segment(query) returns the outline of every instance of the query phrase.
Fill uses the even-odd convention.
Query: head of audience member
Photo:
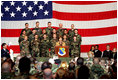
[[[6,61],[2,63],[1,68],[1,72],[4,73],[10,73],[11,71],[11,64],[8,62]]]
[[[36,25],[36,27],[39,27],[39,22],[37,20]]]
[[[25,36],[24,39],[25,41],[28,40],[28,36]]]
[[[82,66],[84,63],[84,58],[79,57],[77,60],[77,66]]]
[[[64,29],[64,34],[67,34],[68,33],[67,29]]]
[[[51,28],[52,23],[50,22],[48,22],[48,28]]]
[[[63,24],[61,23],[59,23],[59,29],[62,29],[63,28]]]
[[[77,40],[77,37],[75,35],[73,38],[74,42],[78,41]]]
[[[36,30],[34,28],[32,31],[32,34],[35,34],[36,32]]]
[[[45,34],[43,35],[44,41],[47,37],[47,34]]]
[[[57,69],[56,75],[56,79],[64,79],[66,72],[66,70],[65,69],[61,67],[62,68]]]
[[[90,75],[89,72],[89,68],[87,66],[83,65],[78,69],[78,79],[88,79]]]
[[[71,29],[74,30],[74,24],[71,24]]]
[[[100,61],[99,58],[94,58],[93,60],[93,64],[99,64]]]
[[[38,35],[37,34],[34,36],[36,40],[37,38],[38,40]]]
[[[46,29],[43,29],[42,33],[45,34],[46,33]]]
[[[53,39],[56,39],[57,35],[55,34],[53,34]]]
[[[76,28],[74,31],[75,35],[79,34],[78,33],[78,30]]]
[[[48,62],[44,62],[41,66],[41,70],[43,71],[48,68],[52,69],[50,68],[52,68],[52,64]]]
[[[12,60],[13,59],[7,58],[5,61],[9,63],[11,67],[11,71],[12,70],[15,64]]]
[[[112,52],[117,52],[117,49],[115,48],[113,48]]]
[[[55,33],[56,35],[56,29],[54,27],[52,33],[53,31],[53,35]]]
[[[99,45],[95,45],[95,50],[98,50],[99,49]]]
[[[29,74],[31,61],[30,60],[30,59],[25,56],[26,57],[23,57],[20,59],[18,69],[19,67],[20,73],[21,75],[25,73],[28,74]]]
[[[26,29],[30,26],[29,25],[28,23],[25,23],[25,27]]]
[[[3,49],[7,49],[7,44],[6,43],[2,43],[2,47]]]
[[[106,45],[106,50],[110,50],[110,45]]]
[[[47,68],[43,70],[43,78],[46,79],[52,79],[53,77],[53,76],[52,72],[50,68]]]
[[[74,62],[70,62],[69,65],[68,69],[70,70],[74,70],[75,68],[75,63]]]
[[[67,36],[65,35],[63,35],[63,39],[66,40],[67,38]]]
[[[19,64],[19,60],[23,57],[20,55],[19,54],[16,58],[15,64]]]
[[[94,45],[92,45],[90,51],[94,51],[95,49]]]

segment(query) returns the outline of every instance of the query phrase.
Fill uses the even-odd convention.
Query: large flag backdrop
[[[89,51],[91,47],[91,45],[99,45],[99,49],[102,51],[106,49],[106,45],[109,44],[111,47],[112,50],[115,47],[117,47],[117,2],[115,1],[33,1],[5,1],[1,2],[1,42],[11,43],[11,44],[10,48],[13,49],[15,54],[19,54],[20,52],[18,41],[18,36],[19,38],[22,29],[25,28],[25,23],[29,23],[29,28],[34,28],[35,26],[36,21],[39,21],[40,23],[40,28],[44,28],[47,27],[47,22],[51,20],[53,28],[59,29],[58,28],[58,24],[61,23],[62,23],[64,28],[70,29],[71,24],[74,24],[76,29],[78,29],[79,34],[82,36],[82,40],[81,49],[82,54],[83,54]]]

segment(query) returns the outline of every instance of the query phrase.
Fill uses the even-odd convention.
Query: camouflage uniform
[[[40,49],[39,48],[40,44],[40,40],[32,40],[31,43],[32,52],[31,50],[32,54],[32,56],[37,57],[41,56],[40,55]]]
[[[26,32],[26,36],[29,36],[32,32],[30,28],[26,29],[25,27],[21,32],[21,33],[25,30]]]
[[[93,64],[91,68],[91,71],[95,79],[97,79],[101,77],[104,73],[104,69],[98,64]]]
[[[69,35],[67,34],[63,34],[63,36],[66,35],[67,36],[67,40],[69,40]]]
[[[64,30],[62,29],[58,29],[57,32],[57,38],[59,38],[59,36],[63,36],[63,34]]]
[[[49,40],[48,39],[44,40],[45,39],[41,40],[41,44],[40,48],[41,50],[41,57],[49,57],[49,49],[50,45],[49,44]]]
[[[51,40],[51,36],[52,34],[53,28],[48,28],[47,26],[46,31],[47,35],[49,38],[49,40]]]
[[[64,41],[63,39],[63,42],[65,42],[66,46],[70,46],[70,41],[68,40]]]
[[[73,41],[74,34],[74,30],[70,29],[72,30],[69,30],[68,35],[69,33],[69,40],[72,41]]]
[[[40,40],[44,40],[43,39],[44,34],[41,34],[40,36]],[[49,39],[48,35],[46,39],[48,39],[49,41]]]
[[[29,41],[27,40],[23,40],[23,42],[22,40],[20,44],[21,50],[20,52],[22,56],[28,56],[26,55],[30,54],[29,47]]]
[[[51,39],[53,40],[50,40],[51,50],[51,55],[55,54],[55,50],[56,42],[59,40],[55,39]]]
[[[75,41],[71,42],[71,57],[79,57],[80,52],[79,51],[79,45],[78,41],[74,42]]]
[[[25,35],[20,35],[19,40],[18,41],[20,45],[20,42],[24,40]]]
[[[15,73],[1,73],[1,79],[13,79],[15,75],[13,74]]]
[[[39,36],[42,34],[42,30],[38,27],[39,28],[35,27],[34,30],[36,30],[36,34]]]

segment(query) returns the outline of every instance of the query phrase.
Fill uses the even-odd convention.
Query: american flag
[[[11,43],[10,49],[14,49],[13,50],[16,55],[20,53],[19,45],[18,42],[18,38],[20,35],[22,29],[25,28],[25,23],[29,23],[29,28],[34,28],[35,26],[36,21],[39,21],[40,23],[40,28],[42,28],[42,29],[47,27],[47,22],[52,22],[52,27],[58,29],[58,24],[61,23],[62,23],[64,28],[70,29],[71,24],[74,24],[76,29],[78,29],[78,33],[82,36],[82,41],[81,48],[82,56],[86,56],[85,52],[86,54],[90,49],[92,44],[93,45],[99,45],[99,49],[103,52],[106,48],[106,46],[108,43],[111,47],[112,50],[115,47],[117,47],[117,2],[115,1],[2,1],[1,4],[1,43],[5,42],[8,43],[6,44]]]

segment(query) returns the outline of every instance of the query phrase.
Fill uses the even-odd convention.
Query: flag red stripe
[[[101,44],[97,44],[99,45],[99,49],[102,51],[104,51],[106,49],[106,45],[109,44],[111,48],[111,51],[114,47],[117,48],[117,42],[115,42],[113,43]],[[8,49],[12,49],[14,52],[15,53],[20,53],[20,49],[19,45],[13,45],[9,47],[8,48]],[[90,49],[92,45],[81,45],[81,52],[88,52]]]
[[[117,26],[112,26],[114,27],[99,28],[93,29],[78,29],[79,34],[83,37],[96,36],[109,35],[113,34],[117,34]],[[22,29],[1,29],[1,36],[4,37],[19,37]],[[52,27],[57,29],[59,28],[57,27]],[[44,27],[40,29],[46,28]],[[68,30],[70,30],[69,28]],[[96,34],[93,34],[94,33]]]
[[[63,12],[53,11],[53,18],[61,20],[65,20],[76,21],[83,21],[96,20],[101,20],[106,19],[117,18],[117,10],[115,10],[111,11],[100,12],[90,13],[69,13]]]
[[[63,4],[78,5],[87,5],[98,4],[102,4],[107,3],[118,2],[116,1],[53,1],[54,3]]]

